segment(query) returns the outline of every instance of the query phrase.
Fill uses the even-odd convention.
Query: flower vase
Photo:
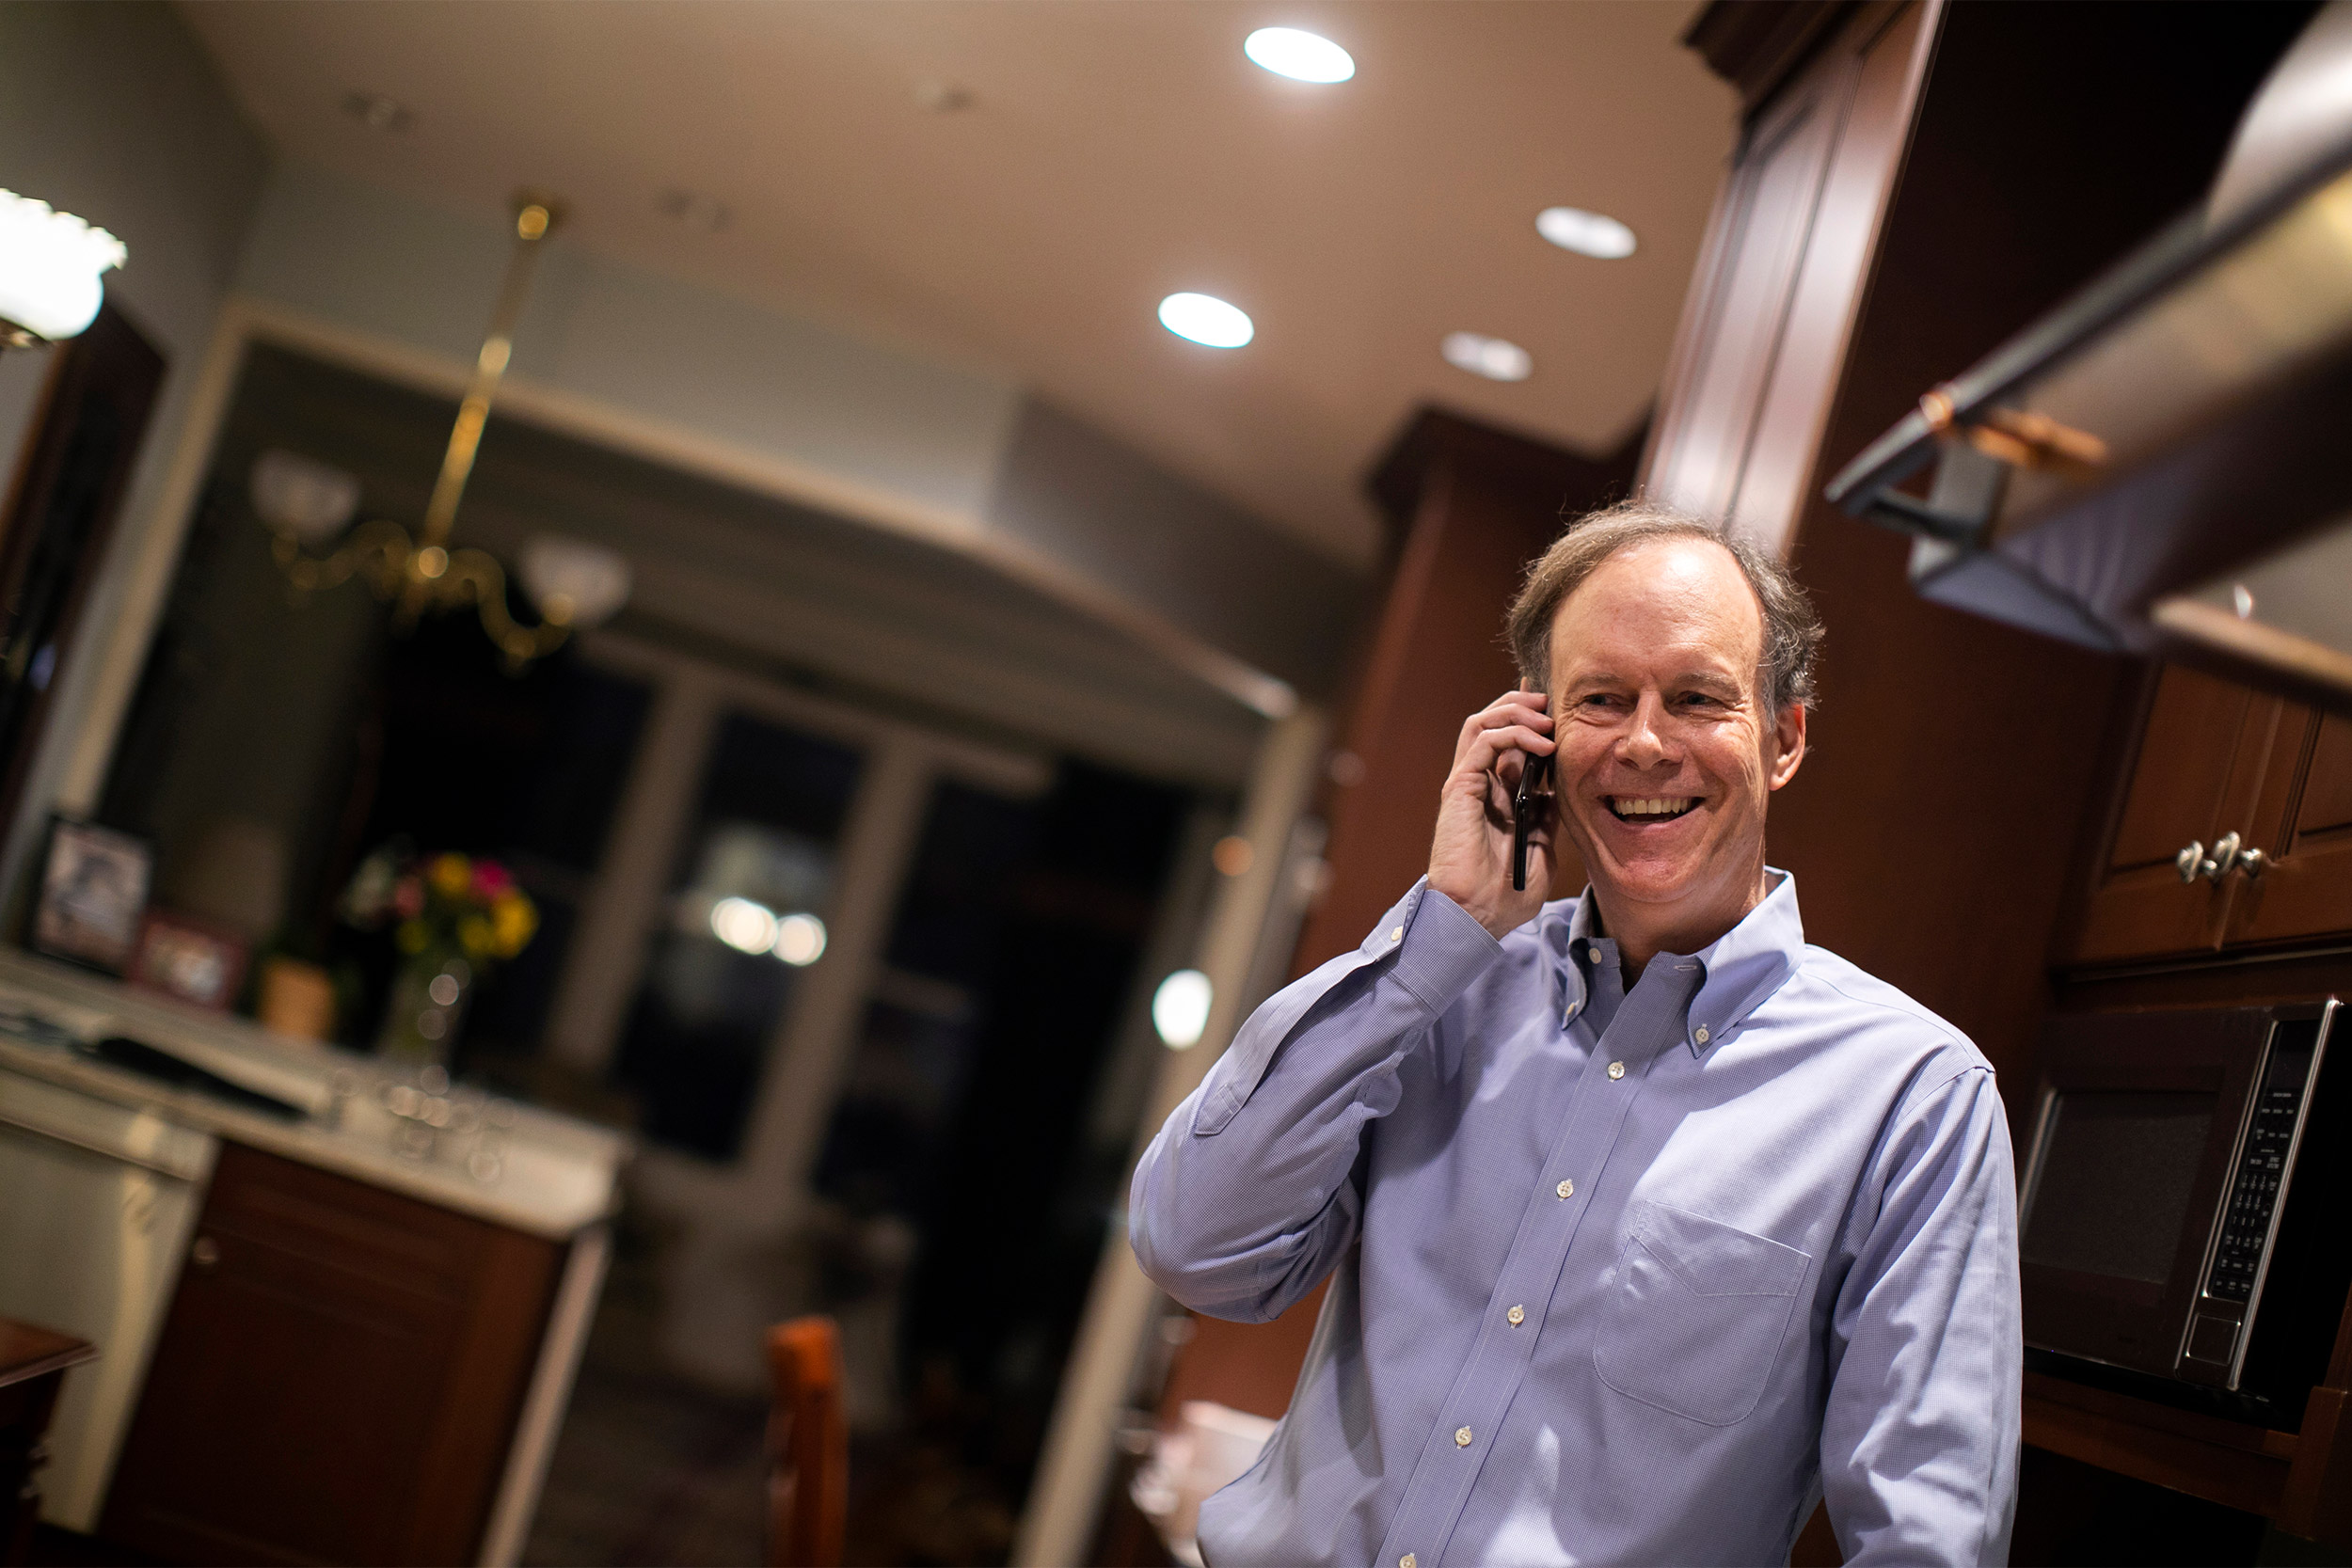
[[[405,960],[396,974],[377,1045],[378,1054],[412,1066],[446,1066],[471,989],[472,972],[465,958],[426,953]]]

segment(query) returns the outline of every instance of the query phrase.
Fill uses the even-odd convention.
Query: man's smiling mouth
[[[1621,820],[1631,822],[1656,822],[1671,820],[1686,814],[1697,803],[1697,798],[1670,796],[1650,797],[1613,796],[1604,798],[1611,812]]]

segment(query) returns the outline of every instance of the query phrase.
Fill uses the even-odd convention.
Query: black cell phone
[[[1512,886],[1515,891],[1524,891],[1527,885],[1527,867],[1530,833],[1549,800],[1549,793],[1543,787],[1549,774],[1552,759],[1549,755],[1527,754],[1513,803],[1513,863]]]

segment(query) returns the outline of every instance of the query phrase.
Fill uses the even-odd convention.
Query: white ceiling
[[[1369,562],[1376,537],[1361,475],[1414,407],[1430,401],[1591,451],[1613,447],[1642,416],[1657,386],[1734,122],[1733,95],[1677,43],[1689,4],[1615,0],[1228,3],[1213,0],[716,0],[695,5],[564,0],[455,5],[401,0],[216,0],[181,12],[217,58],[245,108],[282,154],[463,209],[499,209],[517,184],[552,187],[572,202],[571,240],[606,255],[1017,381],[1345,561]],[[1303,24],[1343,42],[1359,68],[1351,83],[1316,87],[1270,76],[1243,58],[1241,39],[1262,24]],[[1180,288],[1222,294],[1255,317],[1257,341],[1235,352],[1197,348],[1157,326],[1156,301]],[[1558,202],[1608,212],[1640,234],[1636,257],[1606,263],[1555,250],[1534,232],[1534,214]],[[1519,385],[1488,384],[1443,363],[1437,343],[1454,328],[1503,335],[1534,352],[1535,375]],[[705,232],[662,215],[660,193],[679,186],[708,195],[732,212],[724,229]],[[342,109],[355,88],[391,96],[415,111],[405,132],[372,131]],[[969,92],[968,108],[924,108],[921,86],[943,81]]]

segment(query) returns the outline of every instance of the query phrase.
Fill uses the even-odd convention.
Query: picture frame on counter
[[[240,994],[249,959],[249,946],[243,938],[219,926],[167,910],[149,909],[141,919],[135,948],[125,976],[132,985],[216,1011],[230,1011]]]
[[[59,816],[52,818],[33,929],[33,946],[40,953],[120,974],[128,968],[137,947],[152,874],[152,845],[132,834]]]

